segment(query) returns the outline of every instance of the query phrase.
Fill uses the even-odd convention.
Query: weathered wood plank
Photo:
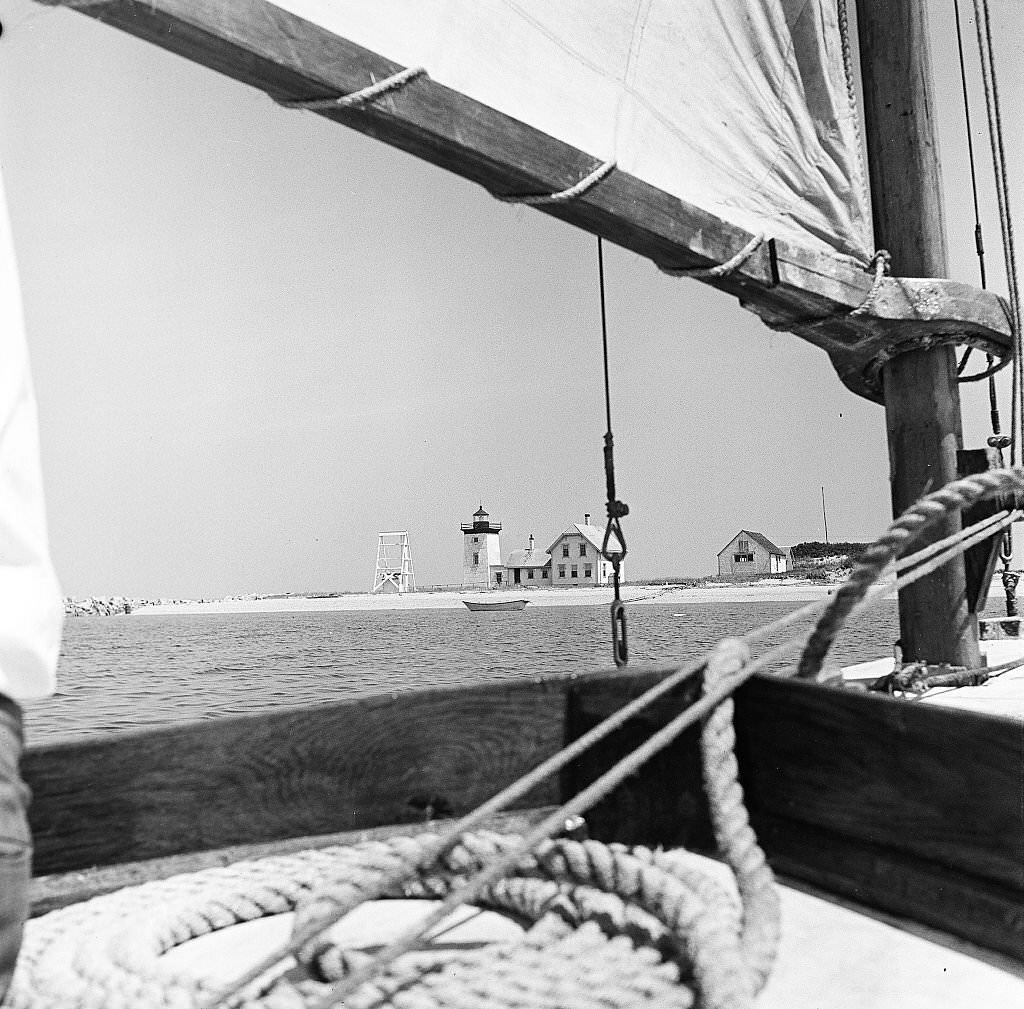
[[[1024,960],[1024,822],[1021,771],[1024,766],[1024,734],[1018,721],[894,700],[883,696],[833,690],[811,684],[757,676],[738,691],[736,713],[738,751],[747,804],[771,862],[785,872],[871,905],[919,920]],[[701,794],[695,734],[688,733],[587,815],[592,834],[600,839],[706,848],[711,846],[706,807]],[[562,780],[565,789],[581,789],[622,755],[628,746],[661,726],[693,694],[690,686],[628,724],[621,732],[572,767]],[[569,698],[569,732],[575,737],[606,716],[642,685],[616,673],[578,683]]]
[[[238,845],[201,852],[195,852],[35,877],[30,884],[31,916],[37,917],[50,911],[125,887],[246,861],[339,845],[350,845],[430,832],[440,832],[452,822],[426,819],[420,822],[305,837],[291,837],[275,841]],[[486,822],[486,829],[507,833],[523,834],[552,811],[552,807],[541,807],[527,811],[497,815]]]
[[[789,875],[851,900],[943,931],[1024,962],[1024,894],[971,873],[968,868],[952,868],[868,842],[771,815],[755,814],[752,821],[774,869],[782,875]]]
[[[34,873],[43,874],[305,835],[313,835],[464,814],[563,745],[566,680],[497,682],[469,690],[432,690],[192,724],[27,750],[22,771],[34,794],[30,815],[35,844]],[[532,791],[516,808],[550,804],[557,799],[557,781]]]
[[[738,721],[741,729],[745,779],[754,809],[918,858],[1007,886],[1024,896],[1024,815],[1022,811],[1021,770],[1024,766],[1024,738],[1019,721],[892,699],[881,695],[825,689],[805,682],[758,680],[748,684],[738,697]]]
[[[78,0],[82,12],[282,99],[319,98],[349,93],[404,68],[261,0]],[[595,167],[598,159],[426,78],[422,78],[365,109],[324,110],[319,113],[502,194],[554,192],[575,184]],[[849,316],[871,289],[871,278],[853,262],[774,240],[759,248],[735,273],[708,283],[734,296],[773,325],[792,330],[830,353],[842,380],[857,394],[879,401],[879,351],[890,344],[900,319],[919,319],[921,307],[890,300],[886,312]],[[625,173],[616,170],[586,194],[566,203],[539,207],[544,212],[603,237],[667,267],[704,267],[728,260],[754,236]],[[1005,312],[997,295],[932,282],[932,331],[953,334],[1004,357],[1011,343]],[[63,0],[39,0],[52,6]]]
[[[384,825],[465,813],[662,677],[665,670],[639,670],[552,681],[523,681],[419,692],[183,726],[29,750],[23,763],[26,778],[36,794],[32,814],[39,874]],[[1024,959],[1021,926],[1024,892],[1023,735],[1018,721],[758,676],[737,693],[738,748],[748,805],[772,861],[787,872],[861,901],[930,924]],[[711,841],[695,734],[692,730],[587,814],[591,835],[602,839],[709,849]],[[694,699],[699,685],[691,679],[516,805],[519,809],[549,804],[584,785]]]

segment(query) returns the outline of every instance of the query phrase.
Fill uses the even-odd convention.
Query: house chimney
[[[591,517],[590,513],[585,513],[584,520],[584,524],[586,525],[590,525],[590,521]]]
[[[532,532],[529,537],[529,551],[532,552],[534,548],[534,537]]]

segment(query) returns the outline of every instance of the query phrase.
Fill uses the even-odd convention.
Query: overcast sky
[[[370,589],[379,530],[408,529],[420,585],[458,582],[462,545],[459,527],[481,503],[503,527],[503,553],[524,545],[532,532],[545,547],[571,522],[604,514],[603,411],[595,239],[534,210],[497,203],[479,188],[309,113],[285,111],[261,94],[70,11],[0,0],[0,149],[19,254],[39,409],[52,548],[66,593],[194,597],[253,592]],[[827,355],[789,334],[772,333],[729,298],[692,281],[667,279],[647,260],[605,245],[618,494],[629,503],[627,574],[634,579],[713,572],[716,553],[741,527],[761,532],[781,546],[824,537],[821,488],[825,491],[830,539],[871,539],[890,519],[883,410],[852,395],[836,380]],[[977,282],[951,1],[934,4],[939,107],[953,277]],[[1022,134],[1024,7],[1019,0],[992,0],[1000,43],[1016,210],[1024,206]],[[988,434],[987,393],[978,384],[964,389],[965,442],[977,448]],[[992,287],[1003,292],[997,222],[986,217]],[[987,154],[983,107],[972,110],[978,147]],[[982,163],[983,196],[992,208],[990,167]]]

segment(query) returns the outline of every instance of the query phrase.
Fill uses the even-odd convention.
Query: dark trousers
[[[31,842],[26,813],[30,796],[29,789],[20,778],[19,765],[23,742],[21,708],[12,700],[0,694],[0,1001],[7,992],[21,943],[23,926],[29,911],[28,887],[31,868]]]

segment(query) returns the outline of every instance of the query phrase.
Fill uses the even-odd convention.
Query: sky
[[[531,533],[545,547],[572,522],[604,515],[603,435],[605,427],[595,238],[529,208],[495,202],[482,189],[310,113],[283,110],[266,96],[78,14],[21,0],[0,0],[0,150],[20,265],[37,397],[52,551],[65,593],[197,598],[249,593],[370,590],[379,531],[409,530],[418,585],[456,585],[461,577],[462,524],[481,504],[502,527],[502,552],[524,547]],[[891,519],[883,409],[845,390],[824,353],[792,335],[770,331],[729,297],[695,282],[666,278],[647,260],[605,244],[606,286],[618,493],[628,503],[626,575],[633,580],[713,573],[718,552],[740,528],[761,532],[779,545],[822,539],[843,540],[872,540]],[[933,5],[936,83],[952,277],[976,283],[966,145],[950,1]],[[992,0],[1016,210],[1024,205],[1024,145],[1016,111],[1024,107],[1024,7],[1019,0]],[[991,288],[1005,293],[990,167],[980,160]],[[966,447],[980,447],[990,432],[984,383],[962,388]],[[977,149],[988,155],[983,105],[971,106]],[[999,378],[1005,428],[1009,423],[1008,378]]]

